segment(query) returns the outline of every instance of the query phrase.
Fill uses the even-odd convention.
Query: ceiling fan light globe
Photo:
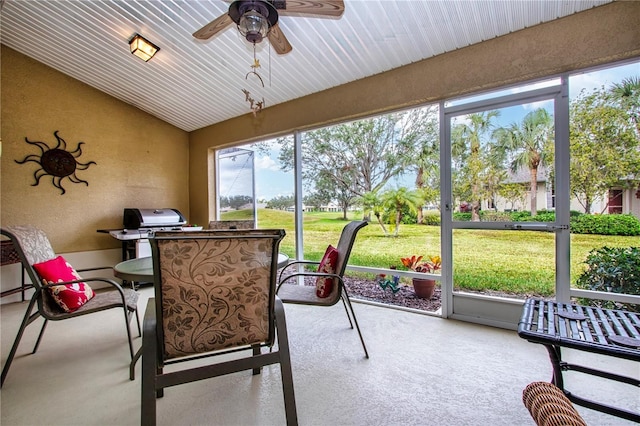
[[[241,16],[238,26],[239,31],[246,39],[248,41],[252,43],[260,43],[267,35],[269,31],[269,22],[265,17],[255,10],[249,10]]]

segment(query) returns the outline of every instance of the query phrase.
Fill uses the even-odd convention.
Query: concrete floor
[[[551,370],[544,347],[521,340],[515,332],[424,315],[356,303],[354,305],[371,358],[365,359],[356,331],[350,329],[342,305],[327,308],[285,305],[288,326],[298,417],[300,425],[534,425],[521,400],[522,389],[531,381],[550,380]],[[137,366],[138,381],[128,381],[128,354],[121,311],[112,310],[85,317],[49,324],[39,351],[30,355],[39,327],[39,321],[28,328],[0,395],[0,422],[3,426],[24,425],[140,425],[140,362]],[[285,423],[279,367],[271,365],[256,377],[248,371],[167,389],[164,398],[157,400],[159,425],[280,425]],[[640,392],[636,388],[570,372],[566,386],[577,394],[604,401],[615,401],[629,409],[640,411]],[[574,351],[565,351],[566,357],[573,361],[635,377],[640,377],[640,367],[637,363]],[[1,305],[1,344],[3,366],[27,304]],[[632,423],[577,406],[587,423],[594,425],[628,425]],[[141,317],[152,288],[142,288],[139,305]]]

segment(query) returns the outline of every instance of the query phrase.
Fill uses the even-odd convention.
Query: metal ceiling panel
[[[241,89],[248,89],[257,99],[264,98],[267,107],[356,80],[607,3],[612,0],[524,0],[518,1],[470,0],[345,0],[345,12],[341,18],[304,17],[287,13],[280,16],[279,25],[293,47],[293,52],[278,56],[265,41],[256,46],[256,55],[262,67],[257,70],[264,82],[264,89],[254,74],[249,74],[254,54],[252,45],[244,40],[233,26],[205,41],[195,39],[191,34],[228,10],[229,2],[221,0],[86,0],[4,0],[1,11],[1,43],[11,48],[186,131],[191,131],[251,112]],[[128,41],[137,32],[161,48],[158,54],[147,64],[129,53]]]

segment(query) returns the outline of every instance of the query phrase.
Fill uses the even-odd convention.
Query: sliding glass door
[[[443,281],[447,317],[456,313],[453,294],[497,298],[521,297],[527,294],[535,294],[567,300],[569,296],[569,211],[568,207],[569,191],[565,163],[568,159],[568,104],[565,96],[567,85],[555,80],[546,83],[548,87],[483,99],[464,101],[442,107],[442,138],[441,163],[447,166],[442,167]]]

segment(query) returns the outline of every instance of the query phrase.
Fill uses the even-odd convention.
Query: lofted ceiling
[[[256,100],[265,99],[265,108],[493,38],[607,3],[613,0],[345,0],[345,13],[339,18],[280,15],[279,27],[294,48],[289,54],[277,55],[265,41],[257,45],[255,54],[261,66],[256,70],[264,82],[264,89],[252,71],[254,48],[241,37],[234,25],[206,41],[194,39],[193,33],[228,10],[229,2],[221,0],[1,0],[1,43],[13,49],[186,131],[191,131],[248,113],[250,109],[242,90],[247,89]],[[130,54],[128,41],[137,32],[160,47],[158,54],[147,63]]]

